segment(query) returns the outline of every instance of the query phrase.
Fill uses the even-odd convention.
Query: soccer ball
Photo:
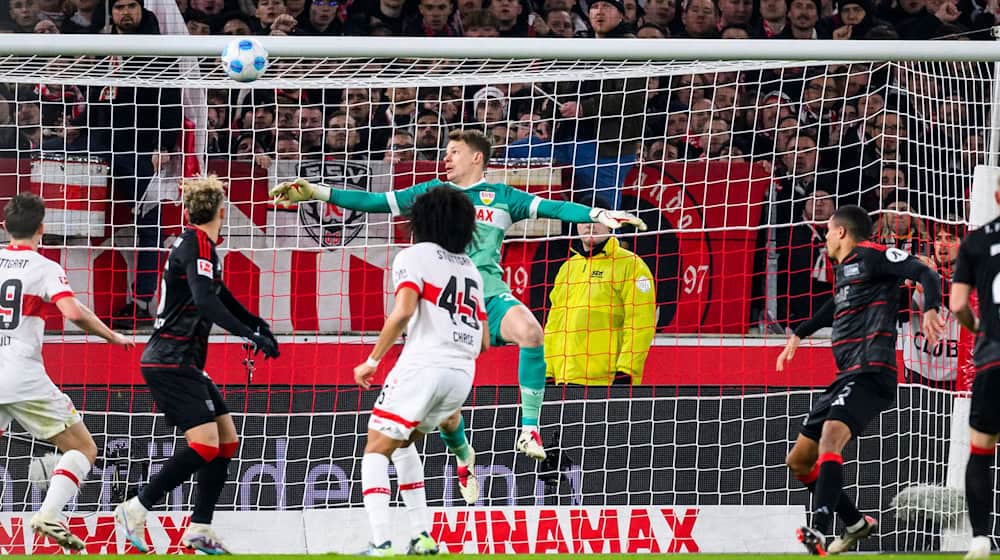
[[[224,49],[221,57],[223,68],[231,79],[240,82],[251,82],[262,76],[268,64],[268,52],[254,39],[238,39],[229,43]]]

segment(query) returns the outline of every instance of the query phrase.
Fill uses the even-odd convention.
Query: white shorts
[[[82,417],[75,407],[70,397],[54,388],[48,398],[37,399],[0,404],[0,429],[4,432],[8,431],[12,420],[16,420],[19,424],[36,438],[47,440],[57,435],[73,425],[82,421]]]
[[[393,439],[403,441],[408,440],[415,429],[425,433],[432,431],[454,412],[461,409],[472,389],[472,374],[465,370],[449,368],[395,368],[388,375],[374,407],[368,425],[368,429],[377,431]]]

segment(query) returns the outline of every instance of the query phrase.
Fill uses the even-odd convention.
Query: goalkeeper
[[[544,396],[546,366],[544,361],[543,330],[533,314],[515,297],[504,282],[501,264],[501,247],[506,231],[514,222],[531,218],[546,217],[574,223],[601,223],[615,230],[628,222],[644,230],[646,225],[635,216],[627,213],[544,199],[500,183],[487,183],[484,178],[485,168],[491,153],[491,142],[480,132],[472,130],[455,130],[450,133],[444,160],[447,182],[435,179],[399,191],[374,193],[335,189],[311,183],[303,179],[279,184],[271,192],[276,204],[283,206],[310,200],[326,201],[343,208],[369,212],[390,212],[394,215],[406,215],[417,197],[435,187],[443,185],[461,190],[469,197],[476,209],[477,227],[468,253],[483,277],[485,285],[484,294],[492,345],[514,343],[520,347],[518,373],[522,411],[522,431],[517,441],[517,450],[537,460],[545,459],[545,451],[538,430],[539,413]],[[464,425],[454,432],[441,434],[449,449],[456,453],[465,445]]]

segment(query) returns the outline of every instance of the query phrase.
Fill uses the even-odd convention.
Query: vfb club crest
[[[481,191],[479,194],[479,198],[484,205],[490,205],[495,199],[495,191]]]

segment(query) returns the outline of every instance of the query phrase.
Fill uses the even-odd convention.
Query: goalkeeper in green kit
[[[277,185],[271,192],[276,204],[285,205],[312,200],[326,201],[343,208],[368,212],[390,212],[394,215],[406,215],[416,198],[423,193],[442,185],[464,191],[476,208],[477,223],[473,242],[467,252],[484,278],[485,305],[493,346],[512,342],[520,347],[518,374],[522,412],[522,432],[517,441],[516,450],[541,461],[546,455],[538,430],[539,413],[544,395],[546,366],[544,361],[543,330],[533,314],[514,296],[503,280],[501,249],[506,230],[515,222],[526,219],[551,218],[573,223],[601,223],[615,230],[627,222],[645,231],[646,226],[640,219],[628,213],[541,198],[505,184],[487,183],[484,179],[485,168],[490,156],[491,143],[482,133],[472,130],[455,130],[450,133],[444,161],[448,182],[435,179],[398,191],[375,193],[334,189],[301,179]],[[469,464],[472,452],[466,441],[463,422],[452,434],[442,431],[441,436],[450,450],[458,456],[460,467]]]

